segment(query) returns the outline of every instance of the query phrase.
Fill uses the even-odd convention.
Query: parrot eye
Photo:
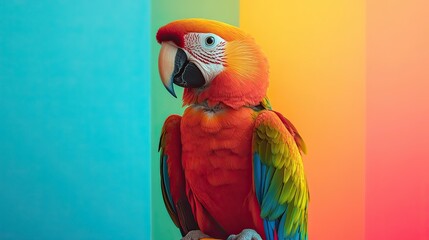
[[[213,36],[209,36],[205,38],[205,42],[206,46],[212,46],[215,42],[215,38]]]

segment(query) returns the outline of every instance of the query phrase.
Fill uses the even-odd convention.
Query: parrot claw
[[[202,232],[203,231],[197,230],[191,230],[193,231],[189,231],[181,240],[199,240],[203,238],[209,238],[211,237],[207,235]]]
[[[252,229],[244,229],[240,234],[236,235],[231,235],[226,239],[229,240],[262,240],[261,236],[254,230]]]

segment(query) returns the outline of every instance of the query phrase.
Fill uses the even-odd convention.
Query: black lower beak
[[[187,88],[197,88],[201,87],[205,85],[205,79],[202,73],[198,67],[193,63],[188,61],[187,55],[183,50],[179,48],[176,54],[173,75],[173,81],[176,85]]]

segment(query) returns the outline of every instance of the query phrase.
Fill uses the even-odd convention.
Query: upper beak
[[[186,53],[171,42],[162,42],[161,50],[160,51],[158,64],[160,76],[163,83],[167,90],[175,97],[177,97],[174,91],[173,83],[180,86],[185,87],[198,88],[204,86],[206,81],[202,73],[196,65],[188,60]]]

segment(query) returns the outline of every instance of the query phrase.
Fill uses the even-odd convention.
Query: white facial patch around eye
[[[189,61],[195,63],[202,73],[206,80],[206,84],[213,80],[218,74],[222,72],[226,63],[225,50],[226,45],[226,41],[220,37],[215,34],[209,33],[189,33],[185,35],[185,51],[188,56]]]
[[[200,39],[200,44],[205,50],[210,51],[216,51],[219,44],[223,44],[226,42],[222,38],[214,34],[208,33],[200,33],[199,36],[200,34],[199,41]]]

